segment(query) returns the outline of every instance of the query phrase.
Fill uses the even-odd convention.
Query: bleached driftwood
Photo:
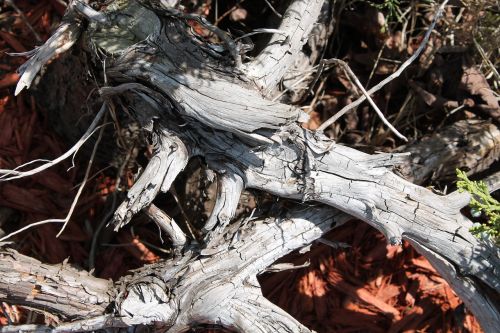
[[[391,244],[398,244],[405,238],[428,258],[477,317],[485,331],[494,332],[500,319],[500,308],[496,296],[500,287],[500,261],[498,248],[471,235],[468,230],[473,224],[459,212],[468,202],[468,195],[455,193],[445,196],[416,185],[394,174],[390,169],[408,160],[408,154],[388,154],[368,155],[336,143],[321,134],[300,128],[301,111],[293,106],[271,101],[266,97],[274,94],[281,79],[294,63],[294,58],[306,40],[324,2],[317,0],[293,0],[279,29],[289,37],[278,34],[254,61],[239,64],[237,45],[225,34],[201,19],[197,20],[221,38],[221,44],[213,45],[193,34],[187,22],[194,17],[164,6],[164,2],[141,0],[119,0],[98,12],[79,1],[73,1],[67,17],[90,22],[86,30],[82,24],[76,27],[92,47],[108,55],[105,71],[108,85],[100,90],[104,101],[120,101],[129,106],[129,112],[151,137],[155,148],[153,157],[114,215],[117,229],[129,222],[136,213],[149,207],[157,194],[168,189],[191,157],[202,156],[209,168],[217,173],[219,186],[215,208],[205,227],[204,247],[190,247],[176,228],[166,229],[184,251],[171,260],[143,268],[106,290],[97,290],[99,302],[90,302],[89,309],[108,306],[97,316],[72,317],[70,312],[56,312],[64,322],[55,331],[72,331],[150,323],[175,333],[195,323],[206,322],[217,323],[246,332],[308,332],[297,321],[262,297],[255,277],[276,260],[293,250],[309,244],[334,226],[332,222],[343,223],[353,216],[368,223],[384,233]],[[290,212],[288,217],[229,223],[234,214],[239,197],[244,188],[260,189],[281,197],[309,203],[327,205]],[[27,290],[18,290],[12,286],[25,277],[37,288],[37,281],[32,274],[22,275],[15,264],[27,259],[9,252],[0,261],[0,298],[14,303],[23,298],[32,308],[47,308],[37,294],[26,301]],[[43,65],[35,55],[23,70],[35,70]],[[59,297],[67,297],[53,284],[43,290]],[[56,282],[66,271],[64,265],[54,277]],[[67,28],[60,28],[55,34],[67,34]],[[82,283],[72,286],[90,291]],[[161,218],[161,212],[155,212],[153,219]],[[42,46],[38,52],[44,52],[48,46]]]

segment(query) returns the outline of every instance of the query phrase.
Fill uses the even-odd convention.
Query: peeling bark
[[[256,277],[275,261],[294,250],[306,246],[327,232],[351,219],[349,215],[327,207],[312,208],[305,206],[279,217],[253,221],[244,220],[229,227],[223,235],[226,239],[224,248],[215,249],[211,255],[204,255],[192,250],[185,251],[181,257],[146,266],[133,275],[127,276],[112,285],[109,281],[92,277],[85,272],[76,270],[66,265],[46,265],[10,250],[0,258],[0,300],[20,304],[28,304],[33,308],[47,311],[64,319],[75,320],[55,328],[55,332],[74,331],[83,331],[100,328],[154,323],[171,332],[180,331],[196,323],[219,323],[229,327],[247,329],[250,322],[258,320],[260,324],[244,332],[267,332],[270,327],[281,327],[295,332],[310,331],[262,296]],[[48,296],[65,300],[59,304],[47,304]],[[32,281],[29,289],[19,281]],[[41,290],[40,294],[29,297],[33,290]],[[268,313],[268,318],[263,321],[259,314]]]
[[[49,265],[43,264],[36,260],[18,253],[13,250],[0,251],[0,299],[10,303],[24,305],[35,308],[64,320],[73,320],[96,316],[105,312],[106,308],[112,301],[112,296],[110,292],[111,283],[106,280],[98,279],[83,271],[78,270],[65,263],[58,265]]]
[[[407,164],[401,166],[399,170],[408,180],[418,184],[422,184],[429,179],[434,180],[438,179],[442,181],[456,179],[456,168],[463,169],[471,175],[485,170],[500,157],[500,131],[493,123],[485,121],[469,120],[458,122],[416,142],[399,148],[398,151],[411,153],[411,157]]]
[[[292,67],[300,51],[307,40],[314,25],[318,20],[324,1],[320,0],[303,1],[299,0],[293,0],[284,15],[281,23],[278,29],[286,33],[286,37],[276,34],[271,39],[266,48],[251,62],[246,66],[248,76],[253,79],[257,86],[261,89],[264,96],[271,95],[274,90],[287,71]]]
[[[336,226],[354,217],[363,220],[384,233],[391,244],[398,244],[405,238],[428,258],[474,313],[485,331],[494,332],[500,316],[497,294],[500,289],[500,258],[498,248],[484,240],[476,239],[468,230],[473,224],[459,212],[469,199],[467,195],[455,193],[446,196],[434,193],[396,175],[391,169],[408,161],[408,154],[387,154],[369,155],[338,144],[324,136],[301,128],[297,122],[301,115],[299,108],[269,100],[284,75],[292,66],[319,15],[323,0],[293,0],[285,14],[280,28],[288,37],[276,34],[266,48],[253,61],[240,65],[231,39],[201,18],[197,19],[157,2],[142,0],[119,0],[98,12],[79,1],[73,1],[66,16],[67,22],[56,31],[55,36],[67,36],[74,44],[74,33],[69,34],[67,24],[74,24],[90,43],[109,56],[105,68],[109,85],[99,90],[105,103],[121,102],[152,140],[155,147],[153,157],[113,217],[117,229],[129,222],[134,215],[143,209],[168,232],[178,248],[174,258],[141,269],[113,284],[73,271],[64,266],[48,266],[34,261],[30,272],[16,263],[29,260],[9,251],[0,260],[0,299],[48,309],[64,321],[55,331],[74,331],[142,324],[153,324],[165,331],[178,332],[196,323],[217,323],[247,332],[310,332],[293,318],[263,298],[256,277],[274,262],[293,250],[306,246]],[[219,175],[216,206],[205,226],[202,246],[190,245],[177,227],[158,211],[150,206],[157,193],[166,191],[191,158],[202,156],[208,167]],[[243,188],[259,189],[281,197],[316,205],[301,207],[282,216],[255,221],[245,220],[230,223]],[[40,48],[24,68],[31,78],[46,62],[48,58],[37,55],[54,49],[64,51],[68,43],[60,37]],[[221,38],[224,51],[193,34],[186,21],[194,19]],[[38,289],[38,273],[50,284],[32,299],[28,296]],[[83,278],[69,284],[64,277],[71,272]],[[54,305],[51,297],[63,297],[65,301]],[[27,273],[29,284],[19,284],[19,290],[13,287],[25,278]],[[72,287],[63,294],[53,292],[57,288]],[[78,20],[86,20],[88,24],[84,31]],[[19,89],[30,85],[22,80]]]

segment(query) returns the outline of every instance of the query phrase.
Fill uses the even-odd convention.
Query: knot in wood
[[[127,322],[133,324],[145,324],[155,322],[174,323],[177,316],[177,309],[172,299],[168,288],[162,280],[154,277],[149,277],[133,284],[127,286],[127,292],[124,298],[121,302],[117,301],[118,305],[118,311],[121,316],[128,318]]]

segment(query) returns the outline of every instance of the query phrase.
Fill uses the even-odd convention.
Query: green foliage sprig
[[[386,16],[388,22],[395,20],[399,22],[401,19],[401,4],[400,0],[385,0],[381,3],[376,3],[369,1],[368,2],[374,7],[381,11],[385,12]]]
[[[481,234],[485,234],[489,236],[494,240],[496,244],[500,244],[500,203],[490,195],[487,185],[482,181],[473,181],[469,180],[465,172],[457,169],[457,186],[460,192],[466,191],[471,195],[471,199],[469,205],[471,208],[471,212],[473,216],[477,217],[484,213],[487,218],[487,222],[473,226],[470,230],[474,235],[478,236]]]

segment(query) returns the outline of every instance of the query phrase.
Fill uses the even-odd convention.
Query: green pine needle
[[[479,236],[484,233],[489,236],[498,244],[500,244],[500,203],[490,195],[487,185],[482,181],[473,181],[469,180],[465,172],[457,169],[457,186],[460,192],[466,191],[471,195],[471,199],[469,205],[471,208],[472,215],[480,214],[484,214],[488,219],[486,223],[474,226],[470,230],[474,235]]]

